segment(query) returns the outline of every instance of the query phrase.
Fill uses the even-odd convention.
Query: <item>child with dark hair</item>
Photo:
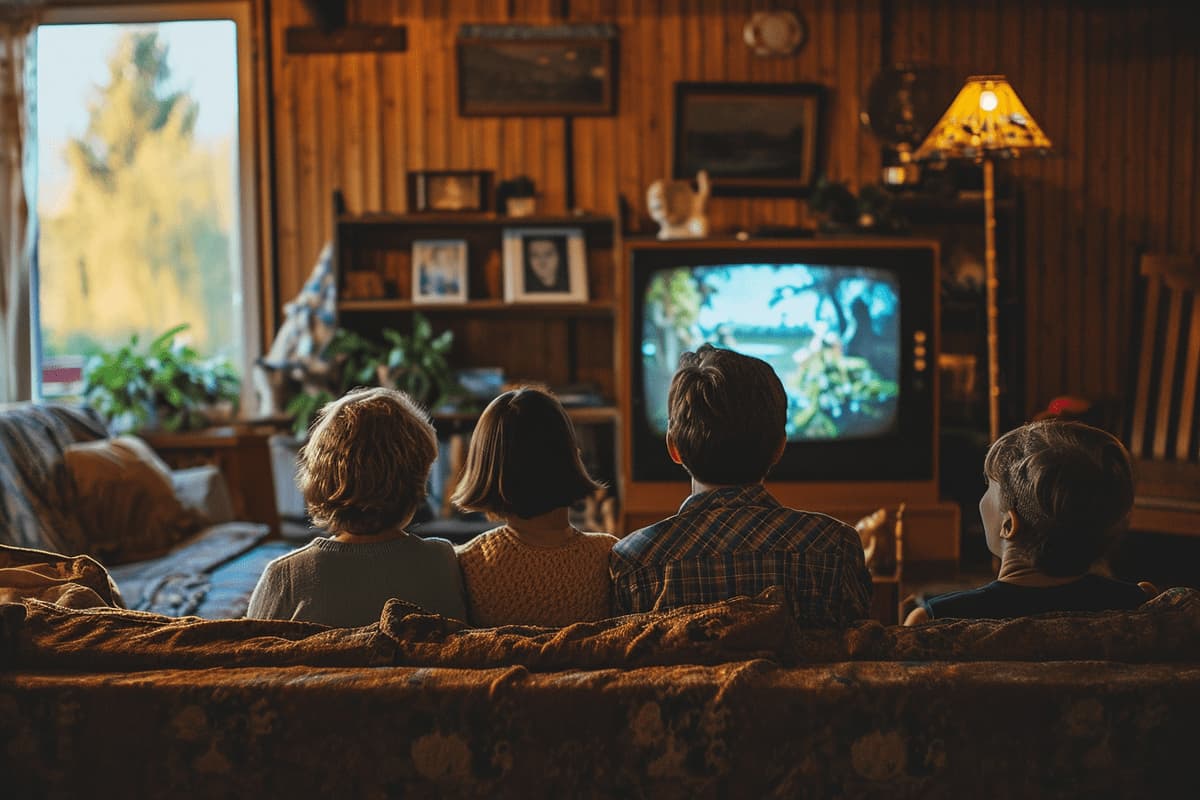
[[[1075,421],[1047,420],[1028,424],[1002,435],[990,448],[983,467],[989,486],[979,505],[988,547],[1001,561],[998,579],[980,588],[946,594],[925,600],[905,619],[908,625],[942,618],[988,618],[1005,619],[1053,611],[1093,611],[1135,609],[1156,592],[1150,584],[1131,584],[1088,573],[1115,534],[1125,525],[1134,499],[1130,457],[1121,442],[1105,431]]]
[[[859,536],[853,528],[831,517],[784,507],[763,486],[764,479],[781,456],[786,443],[787,399],[781,382],[770,365],[759,359],[706,345],[681,357],[669,390],[666,445],[671,458],[691,475],[691,493],[676,515],[630,534],[614,547],[610,565],[614,586],[614,609],[620,613],[665,610],[693,603],[708,603],[739,595],[755,595],[771,585],[781,586],[799,623],[812,626],[841,625],[867,616],[873,589]]]
[[[573,426],[558,399],[536,388],[527,387],[501,394],[484,410],[473,433],[461,481],[452,496],[452,502],[463,510],[484,512],[504,523],[459,548],[458,556],[467,591],[471,619],[476,625],[529,624],[558,626],[610,616],[609,554],[616,538],[608,533],[582,533],[568,522],[569,507],[601,488],[583,467]]]
[[[427,413],[403,393],[386,388],[358,389],[324,406],[300,455],[299,484],[313,523],[331,533],[269,563],[251,597],[247,617],[301,620],[343,627],[363,626],[377,621],[387,598],[399,598],[448,617],[467,619],[461,577],[451,543],[440,539],[423,539],[405,530],[424,503],[428,474],[437,454],[437,439]]]

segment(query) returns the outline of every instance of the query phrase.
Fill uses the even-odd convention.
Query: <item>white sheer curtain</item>
[[[0,403],[29,399],[31,391],[31,329],[30,286],[33,254],[36,243],[35,189],[36,185],[33,99],[34,29],[36,21],[35,4],[18,0],[0,8]]]

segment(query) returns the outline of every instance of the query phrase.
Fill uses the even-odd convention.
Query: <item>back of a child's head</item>
[[[593,480],[582,462],[573,425],[560,402],[550,393],[534,387],[525,387],[503,393],[492,401],[481,415],[472,436],[462,476],[451,500],[459,509],[485,512],[499,516],[535,517],[558,508],[567,507],[593,493],[600,485]]]
[[[381,388],[355,390],[324,406],[300,454],[299,485],[313,523],[328,530],[363,535],[381,533],[409,520],[425,499],[428,476],[437,454],[437,437],[427,413],[402,392]]]
[[[1003,511],[1014,510],[1020,522],[1016,539],[1031,554],[1035,568],[1055,577],[1082,574],[1102,555],[1112,536],[1120,531],[1126,521],[1133,502],[1133,478],[1129,454],[1120,441],[1107,432],[1079,422],[1048,420],[1028,424],[1002,435],[990,448],[984,463],[984,474],[999,485]]]
[[[781,382],[771,366],[760,359],[706,345],[682,355],[668,393],[668,435],[689,474],[701,482],[717,485],[753,484],[763,479],[775,463],[786,436],[787,399]]]

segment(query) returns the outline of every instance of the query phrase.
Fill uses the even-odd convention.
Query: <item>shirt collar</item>
[[[756,483],[747,485],[724,487],[690,495],[682,504],[678,513],[693,513],[731,506],[757,505],[770,506],[780,506],[779,502],[769,493],[763,484]]]

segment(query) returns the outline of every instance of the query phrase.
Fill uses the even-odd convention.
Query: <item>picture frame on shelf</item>
[[[737,196],[807,196],[822,169],[824,156],[824,136],[827,87],[814,83],[678,82],[675,86],[673,177],[689,180],[701,170],[707,170],[714,195]]]
[[[505,302],[520,303],[587,303],[588,297],[585,235],[581,228],[505,228],[503,236],[504,296]]]
[[[439,239],[435,240],[415,240],[412,245],[412,301],[420,303],[465,303],[468,298],[468,244],[466,240]]]
[[[492,172],[482,170],[425,170],[409,172],[407,177],[408,207],[411,212],[487,212],[491,190]]]
[[[615,89],[617,26],[602,22],[551,25],[465,25],[460,29],[456,44],[459,113],[463,116],[523,116],[610,115],[615,113]]]

